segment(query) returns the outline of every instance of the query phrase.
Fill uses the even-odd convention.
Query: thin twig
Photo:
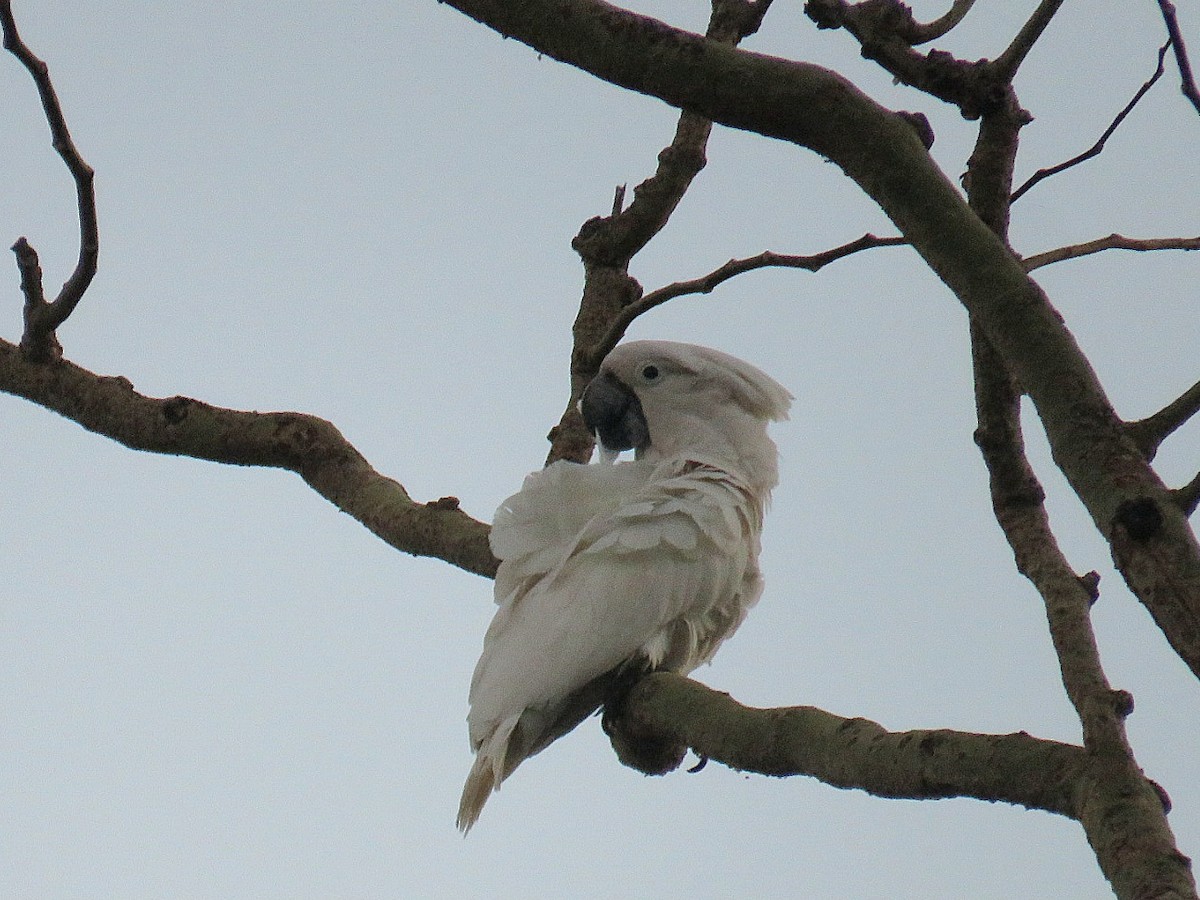
[[[639,316],[651,309],[679,296],[709,293],[722,283],[740,274],[754,270],[769,267],[798,268],[814,272],[835,261],[863,250],[889,246],[900,246],[908,243],[904,237],[879,237],[869,233],[846,244],[812,255],[805,256],[782,254],[771,251],[765,251],[752,257],[730,260],[708,274],[693,279],[672,283],[649,293],[625,307],[613,322],[608,332],[592,351],[592,359],[599,361],[619,342],[628,326]]]
[[[1115,233],[1108,236],[1079,244],[1066,246],[1025,257],[1023,263],[1028,271],[1066,260],[1078,258],[1111,249],[1118,249],[1135,251],[1176,250],[1200,250],[1200,237],[1184,237],[1133,239]]]
[[[1141,86],[1126,106],[1121,110],[1092,147],[1077,156],[1051,167],[1041,169],[1036,172],[1012,194],[1011,200],[1013,203],[1039,182],[1098,155],[1102,152],[1107,141],[1142,98],[1161,77],[1164,73],[1164,63],[1165,55],[1171,44],[1170,40],[1159,49],[1156,69],[1152,76]]]
[[[1042,0],[1038,7],[1022,27],[1009,46],[995,61],[992,66],[994,73],[1005,82],[1011,83],[1018,69],[1034,45],[1041,36],[1065,0]]]
[[[22,340],[22,348],[36,358],[48,354],[55,343],[54,332],[71,314],[93,279],[97,268],[99,245],[99,235],[94,188],[94,171],[82,158],[72,139],[60,104],[50,78],[48,66],[32,52],[20,37],[12,11],[10,0],[0,0],[0,27],[3,31],[3,46],[19,60],[33,78],[52,137],[52,145],[63,160],[74,181],[76,189],[80,235],[80,248],[76,267],[53,302],[42,302],[32,307],[26,306],[25,334]]]
[[[1195,82],[1182,34],[1177,21],[1175,5],[1168,0],[1157,0],[1170,38],[1169,42],[1174,48],[1174,53],[1181,78],[1181,91],[1200,113],[1200,93]]]
[[[1148,460],[1152,460],[1158,448],[1165,439],[1181,427],[1200,411],[1200,382],[1197,382],[1178,398],[1159,411],[1144,419],[1129,423],[1127,427],[1130,435]]]
[[[975,0],[954,0],[950,10],[937,19],[927,24],[915,23],[913,27],[906,35],[912,46],[924,44],[942,37],[959,24],[974,5]]]

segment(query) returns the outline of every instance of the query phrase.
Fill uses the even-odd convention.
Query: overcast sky
[[[0,896],[16,898],[617,897],[1093,898],[1108,890],[1079,826],[1062,818],[974,801],[890,802],[800,779],[747,777],[718,766],[651,779],[619,766],[594,719],[519,769],[464,841],[453,822],[470,757],[465,724],[467,686],[492,609],[490,581],[393,551],[290,475],[131,452],[24,401],[0,394]],[[566,402],[569,331],[583,276],[569,241],[584,220],[610,209],[614,187],[643,180],[674,130],[674,110],[594,80],[494,34],[433,0],[357,3],[17,3],[15,12],[29,45],[48,62],[78,146],[96,170],[102,244],[100,274],[60,336],[71,360],[158,397],[182,394],[233,408],[306,411],[331,420],[375,465],[423,501],[451,494],[484,520],[545,456],[545,435]],[[895,728],[942,727],[1079,740],[1035,593],[1017,573],[992,514],[976,447],[965,314],[910,250],[865,253],[821,272],[765,271],[741,276],[707,297],[680,298],[637,321],[631,335],[707,343],[757,363],[797,395],[793,420],[776,427],[783,477],[764,536],[765,597],[698,679],[753,706],[809,704]],[[648,290],[763,250],[812,253],[891,226],[836,168],[793,146],[716,128],[704,171],[668,226],[632,269]],[[1095,160],[1036,188],[1014,207],[1013,244],[1025,254],[1105,235],[1195,235],[1200,124],[1170,71]],[[1037,272],[1126,418],[1149,415],[1197,380],[1196,255],[1111,253]],[[1071,564],[1103,575],[1094,618],[1109,678],[1137,699],[1128,728],[1142,766],[1176,801],[1170,820],[1184,853],[1200,853],[1199,687],[1112,570],[1106,547],[1048,462],[1036,418],[1028,416],[1029,439]],[[1164,32],[1153,2],[1066,4],[1016,85],[1035,121],[1025,130],[1018,178],[1085,149],[1150,73]],[[26,236],[40,252],[50,290],[65,280],[78,250],[73,195],[26,74],[7,53],[0,63],[0,241]],[[938,135],[933,153],[953,179],[962,173],[974,126],[873,69],[845,33],[819,32],[783,0],[746,47],[836,67],[885,105],[928,112]],[[1035,2],[981,3],[945,47],[964,57],[996,56]],[[1156,465],[1172,485],[1189,480],[1200,463],[1200,427],[1188,427],[1164,446]],[[702,29],[708,6],[699,0],[644,0],[637,8],[687,28]],[[9,259],[0,329],[8,341],[20,337],[18,275]],[[1200,53],[1200,9],[1180,3],[1188,38]],[[913,4],[929,20],[947,3]]]

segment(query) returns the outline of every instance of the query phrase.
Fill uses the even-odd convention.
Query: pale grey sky
[[[520,768],[464,841],[453,822],[468,764],[466,689],[492,609],[490,582],[391,550],[288,474],[133,453],[7,394],[0,412],[0,895],[13,898],[616,897],[1094,898],[1108,891],[1079,827],[1065,819],[972,801],[890,802],[798,779],[741,776],[717,765],[652,780],[620,767],[594,721]],[[18,3],[15,12],[29,45],[48,62],[78,145],[96,170],[103,252],[97,281],[60,335],[71,360],[157,396],[185,394],[228,407],[301,410],[331,419],[372,462],[423,500],[453,494],[482,519],[545,457],[544,436],[565,403],[569,330],[582,277],[569,241],[584,220],[609,209],[615,185],[643,180],[673,131],[674,111],[554,63],[436,3]],[[865,254],[819,273],[763,272],[742,276],[707,297],[678,299],[638,321],[632,335],[708,343],[760,365],[798,396],[793,420],[775,429],[783,472],[765,534],[766,594],[743,628],[696,678],[753,705],[810,704],[897,728],[948,727],[1078,740],[1078,726],[1062,691],[1039,600],[1017,573],[991,514],[974,429],[965,317],[954,298],[903,248]],[[762,249],[811,253],[890,226],[835,167],[793,147],[717,128],[704,174],[633,271],[648,290]],[[1196,256],[1109,253],[1038,272],[1126,417],[1150,414],[1197,379]],[[1036,189],[1015,206],[1013,240],[1023,253],[1106,235],[1195,235],[1200,121],[1168,78],[1134,113],[1101,158]],[[1143,766],[1175,799],[1171,822],[1184,852],[1200,853],[1200,784],[1195,739],[1200,690],[1111,569],[1106,548],[1050,466],[1033,417],[1029,435],[1072,564],[1104,575],[1095,620],[1110,679],[1138,702],[1128,727]],[[1017,84],[1036,121],[1025,130],[1020,176],[1083,150],[1151,71],[1162,28],[1153,3],[1096,2],[1065,6]],[[27,76],[6,53],[0,66],[6,125],[0,132],[0,240],[26,235],[40,252],[49,288],[62,283],[77,252],[73,197]],[[938,134],[935,155],[953,178],[963,170],[973,127],[862,62],[847,35],[815,31],[795,3],[777,3],[749,48],[833,65],[891,107],[927,111]],[[995,55],[1035,3],[981,3],[946,47],[964,57]],[[1178,484],[1200,465],[1200,428],[1191,426],[1162,448],[1159,471]],[[636,8],[699,29],[708,5],[698,0],[647,0]],[[0,335],[19,337],[17,271],[8,260]],[[1195,48],[1200,10],[1179,4]],[[946,3],[922,2],[919,17],[939,15]]]

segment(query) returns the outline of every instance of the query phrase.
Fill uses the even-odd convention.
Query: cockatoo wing
[[[586,687],[607,673],[635,660],[651,667],[688,671],[707,659],[740,622],[762,590],[756,559],[762,511],[744,486],[726,472],[677,459],[656,465],[640,462],[614,466],[555,465],[527,480],[524,490],[501,506],[493,533],[493,548],[502,561],[495,588],[500,607],[489,629],[471,687],[470,737],[477,754],[460,806],[460,826],[469,828],[489,794],[519,763],[574,726],[601,701],[586,695]]]
[[[653,465],[635,462],[612,465],[581,465],[565,461],[559,461],[526,477],[521,490],[504,501],[495,514],[489,539],[492,551],[501,562],[495,585],[495,601],[501,605],[525,580],[542,576],[559,563],[571,549],[584,528],[591,520],[612,512],[645,485],[653,470]]]

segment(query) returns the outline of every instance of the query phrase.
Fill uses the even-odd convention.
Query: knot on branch
[[[632,255],[628,242],[628,224],[630,217],[628,210],[609,216],[596,216],[585,221],[570,244],[586,266],[599,266],[624,270]]]
[[[617,694],[605,704],[602,720],[602,726],[609,739],[620,762],[647,775],[664,775],[676,769],[682,763],[687,751],[687,745],[651,726],[639,718],[633,710],[636,705],[636,696],[639,682],[635,682],[630,688]]]
[[[164,419],[168,424],[175,425],[182,423],[188,416],[191,405],[195,402],[190,398],[182,396],[176,396],[162,401],[161,412]]]
[[[1094,604],[1099,598],[1099,590],[1100,576],[1096,571],[1092,571],[1078,577],[1079,584],[1083,589],[1088,597],[1089,605]]]
[[[901,82],[958,107],[964,118],[972,120],[1006,109],[1010,104],[1011,85],[1006,73],[987,60],[968,61],[959,59],[945,51],[931,50],[927,55],[913,49],[914,45],[930,39],[929,28],[916,21],[910,8],[897,0],[874,0],[853,4],[840,0],[808,0],[804,11],[819,29],[845,29],[859,42],[862,56],[879,64]]]
[[[935,135],[929,120],[924,114],[919,112],[898,111],[894,114],[914,129],[926,150],[931,149],[935,141]]]
[[[1134,699],[1131,693],[1125,690],[1113,690],[1110,694],[1110,699],[1112,703],[1114,713],[1120,718],[1124,719],[1131,715],[1134,710]]]
[[[757,32],[770,3],[759,0],[720,0],[714,3],[707,36],[728,41],[740,40]]]
[[[1160,532],[1164,523],[1164,516],[1156,501],[1149,497],[1140,497],[1124,501],[1118,506],[1115,516],[1115,523],[1121,526],[1134,542],[1145,542]]]

